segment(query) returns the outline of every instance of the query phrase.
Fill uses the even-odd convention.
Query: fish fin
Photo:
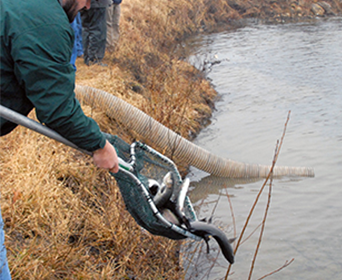
[[[231,244],[238,238],[236,237],[228,239],[228,242]]]
[[[211,253],[210,252],[209,241],[210,238],[206,236],[204,238],[205,243],[206,241],[207,249],[207,254]]]
[[[188,218],[185,218],[187,217],[183,215],[182,217],[182,221],[185,225],[188,230],[192,229],[191,228],[190,222]]]

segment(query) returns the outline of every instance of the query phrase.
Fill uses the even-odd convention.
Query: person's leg
[[[77,30],[76,19],[70,24],[74,32],[75,37],[74,41],[74,45],[73,46],[71,58],[70,62],[74,68],[75,72],[76,70],[76,64],[77,52],[76,35]]]
[[[0,279],[3,280],[10,280],[11,278],[7,260],[6,251],[6,249],[4,243],[4,239],[5,239],[3,227],[4,225],[1,213],[1,208],[0,211]]]
[[[76,29],[75,38],[76,44],[77,56],[79,57],[83,55],[83,51],[82,36],[82,26],[80,13],[78,13],[76,17]]]
[[[106,13],[106,18],[107,30],[106,45],[106,49],[111,50],[113,42],[113,27],[112,29],[113,23],[112,25],[113,18],[114,6],[113,4],[107,8]]]
[[[88,10],[86,10],[79,12],[81,13],[82,31],[82,36],[83,52],[83,56],[85,64],[89,65],[89,59],[90,61],[89,52],[89,43],[90,33],[92,9]]]
[[[106,43],[106,34],[107,30],[106,21],[106,9],[108,8],[94,8],[95,11],[93,16],[89,46],[89,53],[91,53],[91,57],[95,63],[101,62],[104,57],[105,53]]]
[[[113,16],[113,34],[114,46],[118,43],[120,35],[119,25],[121,12],[121,6],[120,4],[116,4],[114,5]]]
[[[114,4],[107,8],[107,35],[106,46],[107,50],[111,52],[114,51],[119,39],[120,34],[119,29],[119,24],[121,11],[121,7],[120,4]]]
[[[102,60],[104,56],[106,40],[106,8],[92,8],[86,11],[82,11],[81,15],[82,25],[82,35],[84,50],[84,60],[87,65],[90,65],[98,62]]]

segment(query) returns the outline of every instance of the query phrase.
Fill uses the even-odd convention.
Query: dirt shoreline
[[[342,1],[320,1],[304,0],[294,1],[276,0],[254,3],[236,0],[222,1],[206,1],[204,6],[208,15],[202,14],[203,18],[196,18],[196,8],[190,5],[184,8],[188,18],[187,27],[177,25],[177,17],[183,15],[173,6],[168,6],[168,11],[164,13],[171,18],[168,20],[176,26],[168,29],[156,19],[154,25],[151,19],[150,27],[135,27],[142,19],[137,20],[131,12],[135,9],[140,12],[149,12],[145,17],[153,17],[153,13],[138,7],[141,1],[137,0],[122,6],[123,16],[121,22],[122,30],[120,46],[115,54],[107,54],[104,61],[110,65],[109,70],[89,67],[85,67],[81,59],[77,60],[78,73],[77,78],[77,83],[105,90],[117,96],[130,103],[189,140],[195,138],[202,128],[210,123],[210,119],[217,97],[215,90],[206,78],[204,73],[181,60],[189,55],[189,50],[182,47],[182,42],[201,33],[219,32],[221,30],[234,29],[243,25],[247,20],[256,20],[265,24],[282,24],[292,22],[304,22],[341,15],[342,7]],[[128,36],[129,32],[137,32],[140,36],[141,42],[146,45],[153,44],[153,49],[136,46],[136,42]],[[181,115],[176,112],[184,110],[179,104],[188,103],[187,114]],[[187,95],[184,100],[175,99],[172,95],[179,92]],[[169,108],[168,103],[176,103],[175,108],[159,112],[161,108]],[[171,82],[179,82],[178,86],[170,85],[170,81],[165,79],[166,74],[172,77]],[[166,29],[170,35],[159,34],[158,27],[162,30]],[[131,130],[128,134],[128,139],[137,138]],[[105,76],[114,79],[110,82],[104,80]],[[150,34],[154,31],[158,34],[155,38]],[[162,2],[156,9],[162,10]],[[149,77],[151,73],[155,75],[154,80]],[[192,82],[191,86],[187,85],[188,80]],[[138,35],[134,34],[133,38],[137,39]],[[127,50],[129,44],[134,45]],[[149,139],[139,139],[144,142]],[[165,87],[169,87],[166,93]]]

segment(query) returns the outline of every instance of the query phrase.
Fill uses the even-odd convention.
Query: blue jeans
[[[76,36],[74,42],[74,43],[72,51],[71,59],[70,63],[71,63],[75,71],[77,70],[76,67],[75,62],[76,64],[77,53],[77,49]],[[75,34],[76,28],[76,20],[75,20],[70,24],[74,31]]]
[[[82,28],[81,17],[80,13],[78,13],[75,19],[75,21],[76,25],[74,31],[75,29],[75,39],[77,52],[77,56],[79,57],[83,55],[83,51],[82,34]]]
[[[71,63],[75,71],[77,70],[75,63],[78,56],[82,56],[83,54],[82,35],[82,29],[80,13],[78,13],[76,17],[72,23],[70,24],[74,32],[75,38],[73,47],[72,52],[71,59],[70,63]]]
[[[6,249],[4,245],[4,237],[3,225],[4,225],[1,213],[1,208],[0,211],[0,280],[10,280],[11,278],[7,260],[6,251]]]

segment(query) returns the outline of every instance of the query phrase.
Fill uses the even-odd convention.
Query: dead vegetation
[[[10,135],[0,138],[1,209],[4,220],[9,263],[13,279],[50,279],[183,279],[183,272],[179,265],[178,252],[178,242],[151,235],[140,228],[127,212],[114,179],[105,172],[95,168],[89,158],[54,141],[19,126]],[[180,0],[174,1],[158,0],[130,0],[122,3],[121,34],[120,44],[115,53],[106,54],[105,61],[110,67],[85,66],[81,58],[77,60],[76,82],[107,91],[134,105],[184,137],[191,139],[201,128],[204,121],[210,117],[216,94],[202,73],[181,60],[188,54],[179,44],[185,38],[198,32],[209,31],[245,17],[260,17],[275,20],[282,18],[312,17],[311,6],[313,2],[308,0],[292,1],[261,1],[228,0]],[[84,112],[98,121],[103,131],[118,135],[130,143],[137,136],[131,131],[127,131],[100,112],[84,105]],[[341,2],[327,1],[331,7],[331,12],[340,13]],[[34,118],[34,112],[29,116]]]

